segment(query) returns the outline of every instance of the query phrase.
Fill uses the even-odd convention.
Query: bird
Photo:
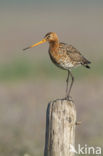
[[[66,94],[65,99],[66,99],[70,100],[71,98],[70,94],[71,92],[72,87],[74,82],[74,76],[73,76],[71,71],[72,69],[73,68],[78,66],[81,65],[89,69],[91,67],[88,65],[92,63],[87,59],[73,46],[71,44],[69,45],[66,43],[60,42],[58,37],[56,33],[54,32],[50,32],[46,34],[41,41],[37,43],[27,47],[22,50],[26,50],[34,47],[44,43],[47,42],[49,43],[49,48],[48,53],[49,51],[50,58],[55,65],[60,68],[67,71],[68,72],[66,82]],[[69,84],[69,78],[71,75],[71,80],[70,87],[68,86]]]

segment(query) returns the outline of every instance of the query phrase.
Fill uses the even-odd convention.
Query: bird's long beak
[[[22,50],[26,50],[39,45],[40,44],[42,44],[46,42],[47,41],[44,37],[44,39],[37,43],[32,45],[32,46],[27,47]]]

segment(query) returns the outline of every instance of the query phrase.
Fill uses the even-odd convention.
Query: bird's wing
[[[85,58],[83,56],[76,48],[71,45],[67,45],[66,50],[67,54],[71,59],[71,60],[75,61],[79,63],[83,63],[82,62]]]
[[[72,61],[76,63],[76,64],[80,64],[85,65],[92,63],[86,59],[76,48],[71,45],[69,45],[65,43],[62,43],[61,41],[60,45],[62,49],[63,52],[63,49],[71,60]]]

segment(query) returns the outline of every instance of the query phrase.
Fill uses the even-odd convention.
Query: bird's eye
[[[50,37],[50,35],[48,35],[47,38],[48,40]]]

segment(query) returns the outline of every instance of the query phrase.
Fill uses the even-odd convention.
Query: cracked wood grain
[[[76,112],[74,103],[72,101],[64,100],[56,100],[54,101],[53,101],[48,104],[46,116],[46,130],[45,141],[45,145],[44,156],[74,156],[74,154],[70,149],[70,145],[75,146],[75,130],[76,116]]]

